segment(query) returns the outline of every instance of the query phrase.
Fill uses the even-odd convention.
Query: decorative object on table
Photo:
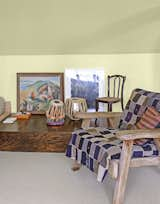
[[[94,110],[95,108],[95,100],[97,97],[101,97],[104,96],[105,92],[104,73],[104,69],[99,67],[95,68],[91,69],[93,68],[85,69],[87,68],[75,69],[66,69],[65,72],[65,98],[72,98],[76,97],[81,98],[85,98],[87,103],[88,109],[91,110],[91,109]]]
[[[76,116],[75,118],[75,113],[78,112],[87,112],[87,104],[85,99],[83,98],[68,98],[67,100],[66,98],[65,109],[66,114],[70,119],[75,120],[79,120]]]
[[[108,95],[106,97],[102,97],[96,98],[95,102],[96,106],[96,111],[98,111],[99,107],[99,103],[107,103],[108,107],[108,111],[111,112],[112,112],[112,104],[120,102],[121,104],[122,111],[124,110],[123,97],[124,85],[126,78],[126,76],[118,75],[108,75],[108,87],[107,91]]]
[[[7,117],[4,121],[3,119],[3,123],[7,124],[11,124],[13,123],[18,119],[16,117]]]
[[[65,113],[64,108],[64,104],[61,100],[55,99],[57,100],[53,100],[50,102],[48,110],[46,112],[47,121],[47,125],[56,126],[65,124],[64,123]]]
[[[2,97],[0,97],[0,121],[1,121],[6,118],[6,117],[10,115],[11,111],[11,102],[9,101],[4,101],[6,100]]]
[[[30,118],[31,117],[31,113],[29,112],[19,112],[17,113],[16,114],[16,118],[19,120],[26,120]]]
[[[54,99],[58,99],[64,101],[64,77],[63,73],[17,73],[17,111],[31,112],[33,114],[45,114],[45,113],[49,106],[50,101]]]

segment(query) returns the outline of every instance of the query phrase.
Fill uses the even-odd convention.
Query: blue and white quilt
[[[109,168],[109,164],[110,160],[117,159],[121,158],[120,157],[122,146],[122,141],[118,139],[115,135],[118,130],[119,132],[119,129],[110,129],[98,127],[96,128],[88,128],[87,130],[81,129],[78,130],[72,133],[72,136],[66,150],[66,156],[71,158],[76,161],[80,164],[82,164],[88,167],[89,169],[97,174],[97,180],[101,182],[102,182],[107,174]],[[133,145],[133,151],[132,158],[146,157],[151,156],[155,156],[159,155],[159,152],[156,147],[153,140],[150,139],[142,145]]]

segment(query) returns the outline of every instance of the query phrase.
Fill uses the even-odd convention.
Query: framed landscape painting
[[[50,101],[54,99],[58,99],[64,101],[64,74],[62,73],[17,73],[17,111],[30,112],[33,114],[44,114],[48,108]]]

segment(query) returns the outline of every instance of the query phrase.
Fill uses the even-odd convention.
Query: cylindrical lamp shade
[[[76,118],[75,115],[76,112],[86,112],[87,110],[87,104],[85,99],[83,98],[68,98],[67,100],[66,98],[65,109],[66,114],[70,119],[75,120],[79,120],[79,118]]]
[[[47,121],[47,125],[51,125],[54,126],[63,125],[64,123],[65,114],[64,109],[64,103],[62,101],[58,100],[52,100],[50,103],[48,110],[46,112]]]

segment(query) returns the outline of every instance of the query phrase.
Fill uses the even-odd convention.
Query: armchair
[[[97,180],[102,182],[107,174],[108,172],[116,181],[115,189],[114,191],[113,204],[122,204],[123,202],[126,185],[129,169],[129,167],[152,166],[160,164],[160,128],[145,129],[144,121],[142,121],[144,113],[146,114],[149,107],[153,107],[157,111],[156,118],[152,116],[150,120],[149,115],[147,115],[147,119],[152,126],[160,127],[160,93],[156,93],[140,89],[135,89],[132,93],[123,113],[88,113],[79,114],[80,118],[84,119],[82,123],[82,129],[73,132],[70,142],[67,147],[66,156],[72,158],[75,162],[72,170],[78,170],[82,164],[89,168],[93,172],[97,173]],[[109,118],[109,124],[112,128],[93,127],[89,127],[89,119],[100,117],[105,117]],[[120,116],[117,128],[113,128],[114,123],[112,118],[116,118]],[[141,122],[142,122],[144,126],[143,129],[138,129],[136,125]],[[146,138],[143,143],[138,143],[135,141]],[[137,129],[130,129],[133,125]]]

